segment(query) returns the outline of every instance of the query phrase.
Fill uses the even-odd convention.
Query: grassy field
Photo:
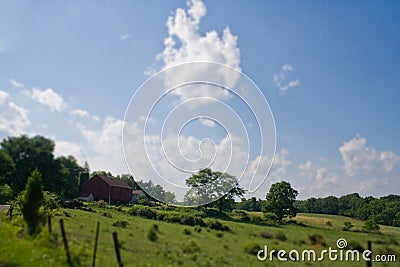
[[[191,226],[128,215],[128,208],[97,207],[95,212],[70,209],[60,209],[53,216],[53,234],[49,235],[46,226],[40,235],[34,238],[26,236],[19,218],[9,222],[3,210],[0,222],[0,266],[66,266],[66,257],[63,248],[59,223],[59,219],[63,219],[74,265],[79,266],[91,266],[96,224],[100,221],[100,231],[96,266],[117,266],[112,236],[112,232],[117,232],[121,248],[121,255],[124,266],[290,266],[366,266],[365,262],[331,262],[326,259],[324,262],[280,262],[275,258],[272,262],[268,260],[263,262],[258,260],[256,254],[260,247],[268,244],[268,249],[289,251],[295,249],[300,251],[312,249],[318,252],[329,247],[336,249],[336,241],[340,238],[345,238],[349,244],[348,248],[360,246],[366,248],[367,240],[371,240],[374,254],[397,254],[397,263],[374,263],[373,266],[398,266],[400,259],[400,228],[382,226],[380,233],[361,233],[362,222],[344,217],[336,216],[308,214],[299,214],[295,220],[283,225],[273,225],[260,222],[240,222],[228,216],[222,216],[223,219],[218,219],[223,225],[229,227],[230,231],[211,230],[208,226]],[[342,231],[344,221],[349,221],[355,226],[349,231]],[[250,217],[259,217],[261,213],[250,213]],[[204,218],[205,222],[216,219]],[[331,222],[328,226],[327,221]]]

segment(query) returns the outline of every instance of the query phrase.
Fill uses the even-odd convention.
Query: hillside
[[[258,260],[256,254],[260,246],[268,245],[269,250],[274,249],[278,250],[283,249],[288,252],[293,249],[301,250],[312,249],[318,252],[329,247],[336,249],[336,240],[344,237],[352,248],[359,246],[366,247],[367,240],[372,240],[373,253],[388,254],[396,254],[399,262],[400,256],[400,228],[382,226],[380,233],[374,234],[360,232],[362,222],[339,216],[300,214],[293,220],[284,225],[265,224],[256,218],[262,214],[256,213],[249,213],[252,222],[238,222],[233,212],[230,216],[219,216],[223,219],[203,218],[206,223],[219,221],[230,229],[229,231],[212,230],[206,226],[190,226],[129,215],[129,208],[94,207],[96,212],[70,209],[59,209],[53,217],[53,234],[49,235],[46,227],[37,238],[27,237],[21,229],[21,220],[15,219],[10,224],[3,211],[1,215],[0,228],[0,266],[66,266],[65,258],[58,219],[64,220],[72,258],[76,266],[91,266],[96,224],[100,220],[100,231],[96,266],[117,266],[112,236],[112,232],[117,232],[121,248],[121,255],[124,266],[282,266],[283,264],[291,266],[332,266],[332,262],[326,260],[322,262],[280,262],[276,259],[272,262],[262,262]],[[335,262],[334,266],[365,266],[365,262]],[[355,226],[349,231],[341,231],[344,221],[349,221]],[[372,266],[397,266],[398,263],[375,264]],[[157,237],[149,241],[149,232]],[[310,243],[317,240],[314,245]],[[318,234],[323,237],[318,239]],[[331,222],[329,227],[327,221]]]

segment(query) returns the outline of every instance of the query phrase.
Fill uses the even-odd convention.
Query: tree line
[[[334,196],[330,196],[323,198],[310,198],[306,200],[302,200],[296,201],[295,206],[298,212],[309,213],[329,214],[334,215],[340,215],[354,218],[362,220],[370,220],[380,224],[400,227],[400,196],[396,195],[390,195],[378,198],[370,196],[362,198],[358,193],[353,193],[351,194],[345,195],[338,198]]]

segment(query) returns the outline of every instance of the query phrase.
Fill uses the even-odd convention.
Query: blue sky
[[[277,155],[269,177],[255,195],[264,198],[270,183],[284,179],[289,181],[300,191],[300,197],[338,195],[359,191],[363,195],[379,196],[392,193],[400,194],[400,143],[398,139],[400,127],[398,120],[400,96],[400,69],[398,65],[400,57],[400,18],[398,14],[400,4],[396,1],[365,1],[361,4],[355,1],[255,1],[250,4],[244,1],[196,1],[189,5],[184,1],[39,1],[0,1],[0,138],[25,133],[30,135],[39,134],[55,139],[57,154],[73,154],[82,163],[87,160],[92,170],[105,169],[117,174],[128,172],[122,153],[121,136],[124,114],[130,99],[139,86],[149,77],[148,73],[160,70],[164,67],[193,60],[212,60],[238,68],[256,83],[268,101],[274,116],[277,134]],[[176,42],[174,49],[171,53],[164,41],[167,37]],[[194,31],[197,37],[192,39],[185,30]],[[176,22],[167,26],[169,17]],[[179,14],[188,20],[176,20]],[[215,31],[214,40],[207,33]],[[170,59],[174,51],[180,56]]]

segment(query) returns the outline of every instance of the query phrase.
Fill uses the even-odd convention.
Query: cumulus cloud
[[[30,126],[30,122],[28,118],[28,110],[24,108],[19,106],[10,100],[9,94],[5,92],[0,90],[0,131],[12,136],[19,135],[25,132],[26,127]]]
[[[64,101],[64,99],[51,88],[46,88],[48,89],[42,90],[37,88],[33,88],[32,91],[24,90],[24,94],[30,97],[39,103],[50,108],[52,110],[50,111],[55,111],[59,112],[65,109],[67,105]]]
[[[12,85],[16,88],[20,88],[24,85],[23,84],[13,79],[10,79],[9,81],[11,85]]]
[[[78,127],[86,141],[88,149],[87,154],[87,159],[90,163],[93,169],[104,169],[109,170],[114,173],[126,173],[128,172],[125,166],[122,147],[121,136],[123,121],[112,117],[106,117],[100,129],[91,129],[84,125],[78,123]]]
[[[71,155],[78,160],[79,163],[82,164],[84,163],[86,159],[86,155],[83,148],[79,145],[73,142],[61,140],[56,140],[55,143],[55,151],[54,151],[56,156],[67,156]]]
[[[385,173],[391,172],[395,166],[400,160],[400,156],[396,155],[394,152],[388,151],[378,151],[373,147],[368,147],[366,144],[366,139],[359,136],[356,136],[350,140],[343,143],[339,148],[344,163],[344,167],[346,174],[350,176],[354,176],[358,174],[365,174],[369,173],[378,168],[382,168]]]
[[[287,64],[283,65],[279,74],[274,74],[273,76],[273,80],[275,84],[282,93],[286,93],[289,89],[297,87],[299,84],[299,80],[297,79],[293,79],[295,80],[290,79],[290,73],[294,71],[294,68],[290,65]]]
[[[216,30],[209,31],[203,34],[200,33],[199,28],[201,19],[206,15],[207,11],[206,7],[202,1],[198,0],[193,0],[188,3],[187,10],[180,8],[176,9],[175,13],[167,19],[168,36],[164,41],[164,51],[157,56],[157,61],[162,63],[162,68],[173,66],[178,64],[196,61],[207,61],[220,63],[228,65],[236,69],[240,70],[240,51],[237,45],[237,36],[233,35],[228,27],[223,30],[220,36]],[[224,90],[203,86],[198,86],[192,90],[176,90],[171,93],[180,96],[181,100],[189,99],[200,96],[207,96],[212,98],[229,99],[229,94]],[[187,72],[181,72],[176,79],[181,80],[188,80],[183,77],[191,77],[195,72],[197,78],[199,73],[203,73],[212,80],[222,81],[219,84],[229,84],[229,86],[234,86],[238,77],[231,76],[227,77],[222,73],[214,73],[207,69],[192,69]],[[176,84],[174,78],[172,81],[166,80],[166,88],[170,88],[170,86]],[[156,72],[154,68],[145,72],[148,74],[152,74]]]

